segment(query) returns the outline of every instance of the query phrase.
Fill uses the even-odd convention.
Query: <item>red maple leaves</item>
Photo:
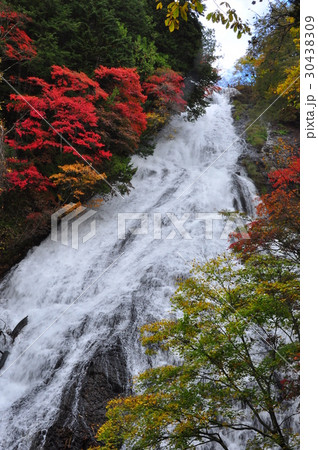
[[[10,172],[7,177],[12,187],[23,189],[28,185],[34,187],[33,179],[38,175],[44,190],[49,184],[47,176],[53,175],[44,169],[47,164],[57,167],[57,161],[68,164],[80,159],[92,164],[98,170],[103,171],[103,163],[112,157],[111,146],[121,146],[126,150],[133,151],[137,148],[140,135],[147,128],[146,116],[141,104],[147,99],[142,93],[139,77],[135,69],[99,67],[96,71],[96,80],[90,79],[86,74],[76,72],[64,67],[52,66],[51,83],[35,77],[29,77],[25,82],[33,94],[22,96],[13,94],[7,108],[23,117],[16,123],[14,136],[7,138],[7,142],[16,152],[17,156],[26,161],[21,169]],[[65,156],[66,154],[73,155],[71,159]]]
[[[156,73],[148,78],[143,84],[144,91],[153,102],[159,106],[159,109],[164,109],[171,112],[180,112],[184,110],[187,102],[183,98],[183,88],[184,86],[183,77],[171,69],[163,68],[161,69],[157,69]]]
[[[101,90],[98,84],[84,74],[71,71],[69,69],[53,66],[52,71],[52,77],[53,83],[48,83],[38,78],[29,77],[27,83],[40,93],[36,95],[25,95],[24,98],[15,94],[10,95],[12,101],[7,108],[28,116],[24,119],[20,120],[16,125],[14,137],[7,140],[8,144],[17,151],[22,151],[32,158],[31,152],[37,151],[37,157],[45,160],[52,149],[67,153],[72,153],[75,157],[81,155],[86,160],[92,163],[100,163],[104,157],[110,158],[111,152],[104,152],[104,146],[97,131],[98,121],[97,109],[94,102],[100,98],[107,98],[107,94]],[[61,139],[62,134],[65,140]]]
[[[271,193],[260,196],[260,202],[257,208],[257,219],[249,225],[248,234],[248,239],[246,239],[238,233],[234,233],[232,236],[236,241],[229,246],[236,251],[241,252],[245,257],[258,252],[281,253],[290,258],[296,260],[299,258],[300,207],[300,160],[298,156],[294,156],[290,160],[287,167],[273,171],[269,175],[270,181],[274,189]]]
[[[108,101],[100,106],[98,112],[100,120],[100,127],[104,137],[104,141],[109,148],[115,146],[119,153],[130,153],[137,149],[142,132],[147,128],[147,120],[142,105],[146,100],[147,96],[143,95],[139,76],[135,68],[109,68],[101,66],[95,70],[95,76],[103,90],[108,93],[109,97]]]
[[[42,175],[34,165],[30,165],[20,170],[12,170],[7,173],[7,178],[10,184],[16,188],[23,190],[28,189],[26,188],[31,188],[38,192],[43,191],[47,191],[47,187],[51,187],[54,185],[47,178]]]
[[[166,119],[170,112],[183,110],[186,103],[182,97],[183,78],[171,69],[159,69],[141,87],[140,78],[135,68],[110,68],[101,66],[96,69],[94,79],[81,72],[72,71],[66,67],[53,66],[51,70],[51,81],[32,76],[20,81],[25,88],[25,95],[11,94],[7,108],[12,116],[16,116],[17,120],[13,129],[6,138],[6,142],[13,151],[15,158],[7,158],[7,165],[5,177],[8,183],[8,190],[25,190],[29,188],[37,192],[49,190],[54,185],[52,181],[57,179],[63,168],[85,162],[92,165],[98,172],[103,173],[113,169],[108,162],[114,153],[120,158],[126,158],[138,148],[141,136],[147,127],[147,115],[143,106],[148,96],[158,116],[162,114]],[[11,10],[8,6],[1,4],[0,19],[0,43],[6,58],[18,61],[34,57],[36,53],[31,38],[21,29],[30,19],[24,15]]]
[[[22,28],[30,20],[26,15],[11,10],[7,5],[0,3],[0,47],[2,47],[2,51],[5,58],[18,61],[30,59],[37,55],[34,47],[32,39],[30,38]]]

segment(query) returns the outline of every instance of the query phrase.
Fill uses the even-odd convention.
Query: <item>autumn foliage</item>
[[[204,264],[195,264],[188,278],[182,282],[171,300],[172,312],[170,318],[144,325],[141,329],[141,341],[148,355],[164,354],[167,364],[149,368],[135,378],[133,395],[115,398],[108,402],[106,409],[106,421],[96,435],[102,449],[121,448],[123,443],[130,448],[156,448],[159,442],[165,448],[192,448],[194,441],[197,445],[214,443],[220,448],[229,449],[229,442],[239,442],[243,433],[248,432],[245,448],[276,448],[287,449],[298,448],[299,366],[299,184],[299,156],[294,148],[282,143],[273,156],[277,167],[268,174],[273,191],[260,197],[256,219],[250,225],[247,234],[234,233],[232,237],[235,241],[230,247],[237,252],[210,260]]]
[[[168,69],[158,69],[155,74],[149,77],[143,84],[144,91],[149,98],[153,100],[157,109],[167,111],[175,111],[182,112],[187,104],[183,98],[183,93],[182,88],[184,87],[183,78],[178,74],[172,70]]]
[[[257,218],[249,225],[247,239],[238,233],[234,233],[233,237],[235,241],[229,246],[234,250],[242,253],[243,257],[248,257],[255,253],[266,252],[270,254],[282,254],[294,260],[299,261],[300,210],[300,161],[299,156],[295,155],[287,158],[287,167],[279,168],[269,173],[269,177],[272,187],[272,192],[261,196],[260,201],[257,207]]]
[[[179,113],[184,111],[186,106],[186,102],[183,97],[183,91],[184,85],[183,78],[177,73],[170,69],[164,68],[160,68],[151,76],[146,79],[142,86],[145,94],[147,95],[148,100],[146,104],[146,108],[149,128],[155,132],[160,130],[167,121],[171,113]]]
[[[163,448],[174,449],[193,448],[193,444],[216,444],[215,448],[230,449],[229,442],[239,442],[243,432],[249,431],[244,448],[266,449],[271,448],[292,449],[298,446],[298,436],[291,424],[298,411],[292,407],[299,394],[298,364],[299,350],[299,283],[297,269],[291,261],[262,255],[253,256],[243,265],[232,255],[211,260],[202,265],[195,264],[188,279],[181,283],[171,302],[173,311],[169,319],[144,325],[141,330],[142,342],[148,355],[159,354],[167,360],[166,364],[150,368],[137,376],[134,385],[134,394],[124,398],[120,396],[111,400],[106,406],[106,421],[98,431],[97,438],[101,444],[100,449],[122,448],[123,442],[127,448],[154,449],[160,444]]]
[[[59,166],[60,172],[50,176],[50,178],[54,184],[59,190],[61,198],[68,200],[69,198],[73,198],[78,201],[88,194],[94,195],[97,185],[103,182],[106,178],[106,173],[97,174],[91,167],[85,164],[77,162],[73,164],[67,165]]]
[[[24,14],[14,11],[7,5],[0,3],[0,47],[2,51],[2,59],[14,60],[18,61],[30,59],[36,56],[36,50],[33,44],[33,41],[23,29],[25,25],[30,19]]]
[[[100,98],[107,99],[107,94],[100,89],[98,84],[82,73],[78,73],[54,65],[52,69],[52,83],[48,83],[43,80],[30,76],[27,81],[28,86],[39,93],[35,95],[26,95],[22,98],[15,94],[10,95],[12,102],[8,105],[8,109],[26,116],[16,124],[14,137],[7,139],[7,143],[18,152],[23,154],[30,160],[36,151],[36,160],[45,162],[53,157],[52,151],[60,150],[64,153],[70,153],[76,156],[82,155],[87,161],[98,163],[111,156],[110,152],[105,152],[101,137],[96,131],[98,120],[97,112],[94,103]],[[61,140],[61,134],[68,142]],[[43,119],[50,122],[50,127]]]
[[[1,176],[2,196],[15,192],[44,192],[51,191],[59,202],[78,200],[94,194],[94,188],[98,192],[108,192],[110,184],[119,181],[119,187],[122,192],[127,192],[127,184],[135,171],[129,163],[131,154],[138,151],[140,140],[147,127],[152,128],[151,114],[157,123],[164,124],[171,113],[182,111],[186,104],[183,98],[183,79],[181,75],[168,68],[152,70],[143,86],[136,68],[98,66],[92,79],[86,73],[74,71],[64,66],[52,65],[50,78],[45,79],[35,76],[28,76],[19,80],[21,95],[9,92],[10,99],[6,106],[7,114],[15,123],[5,135],[5,146],[10,149],[9,153],[10,157],[4,158],[4,144],[1,151],[3,162]],[[34,58],[37,54],[32,40],[23,29],[31,20],[25,15],[14,11],[6,5],[1,4],[0,21],[0,43],[4,59],[15,63]],[[9,71],[10,82],[16,81]]]
[[[37,168],[33,164],[28,164],[26,160],[14,160],[13,158],[9,160],[13,167],[17,165],[16,162],[21,167],[18,169],[9,169],[7,175],[6,175],[10,185],[14,186],[22,190],[29,188],[33,189],[36,191],[46,191],[48,187],[52,185],[47,178],[40,174]]]
[[[95,70],[93,79],[83,72],[77,72],[66,67],[55,65],[51,67],[51,78],[47,79],[31,76],[19,80],[23,96],[11,93],[9,101],[6,108],[10,116],[17,121],[6,136],[5,143],[10,149],[10,156],[6,159],[2,176],[3,185],[2,194],[23,191],[45,192],[51,190],[59,201],[77,200],[94,194],[94,189],[100,192],[109,191],[109,182],[105,182],[109,172],[112,182],[119,180],[126,184],[134,172],[129,163],[129,156],[138,150],[140,138],[147,128],[147,108],[156,109],[157,116],[163,114],[165,122],[170,113],[183,110],[185,102],[182,98],[183,77],[170,69],[159,69],[142,87],[137,69],[121,67],[112,68],[100,66]],[[32,40],[22,28],[31,20],[26,16],[2,4],[0,16],[0,41],[3,54],[6,59],[20,61],[32,58],[37,55]]]
[[[120,143],[126,152],[134,152],[138,146],[139,138],[146,126],[146,115],[143,111],[142,104],[146,98],[142,93],[138,74],[135,69],[110,69],[100,66],[96,71],[97,80],[93,80],[85,74],[72,71],[65,67],[53,66],[51,76],[52,81],[48,82],[35,77],[29,77],[25,82],[30,93],[23,96],[11,94],[11,101],[6,108],[22,118],[16,122],[14,134],[8,136],[6,142],[16,153],[19,163],[19,168],[10,167],[7,177],[11,189],[32,188],[31,177],[27,175],[32,172],[33,179],[37,177],[38,181],[37,190],[44,190],[49,186],[62,187],[65,195],[65,185],[72,186],[71,171],[81,178],[79,170],[82,166],[82,189],[78,185],[73,197],[78,198],[79,194],[87,195],[87,170],[83,169],[91,164],[89,193],[92,193],[93,181],[100,182],[100,177],[92,175],[93,169],[103,174],[105,167],[104,163],[112,157],[112,148],[116,152],[120,151]],[[68,189],[70,197],[72,192]]]
[[[98,111],[100,128],[106,148],[116,148],[117,152],[124,154],[131,154],[138,148],[139,140],[142,133],[146,129],[147,125],[146,115],[143,109],[142,105],[146,100],[146,96],[142,94],[142,89],[139,76],[136,69],[126,68],[114,68],[110,69],[106,67],[101,66],[95,70],[95,76],[103,90],[109,95],[108,101],[99,106]]]

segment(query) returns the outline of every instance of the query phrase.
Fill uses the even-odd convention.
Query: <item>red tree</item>
[[[25,25],[30,19],[26,16],[24,14],[13,11],[9,6],[0,2],[0,61],[2,65],[1,69],[4,73],[20,61],[28,60],[36,56],[36,51],[32,40],[23,29]],[[3,138],[4,138],[4,125],[0,117],[0,194],[6,189],[6,174],[7,168]]]
[[[28,188],[30,188],[37,192],[46,191],[48,187],[52,187],[53,185],[47,178],[42,175],[34,165],[29,164],[27,160],[16,160],[13,158],[9,158],[7,161],[11,163],[11,167],[20,166],[17,168],[13,168],[9,169],[6,175],[7,179],[12,187],[11,189],[17,188],[21,190],[25,190]]]
[[[16,124],[14,136],[7,138],[7,142],[15,151],[20,162],[19,169],[7,177],[12,185],[20,189],[26,184],[20,182],[30,180],[26,175],[30,167],[36,167],[44,186],[48,186],[48,180],[44,178],[60,171],[61,167],[85,160],[102,173],[105,169],[105,165],[112,155],[110,150],[114,148],[118,153],[133,151],[137,148],[140,136],[146,127],[146,115],[141,107],[146,98],[142,93],[139,77],[135,69],[113,68],[100,67],[96,71],[96,77],[98,81],[90,79],[86,74],[72,71],[64,67],[52,66],[52,83],[31,76],[25,81],[32,93],[23,97],[13,94],[8,109],[17,113],[21,118]],[[22,160],[26,161],[23,166]]]
[[[2,52],[2,59],[14,60],[18,61],[30,59],[36,56],[36,51],[33,45],[32,39],[27,35],[23,29],[25,25],[30,19],[26,15],[14,11],[7,5],[0,3],[0,45]]]
[[[164,68],[156,70],[155,74],[149,77],[143,84],[143,89],[146,94],[154,103],[155,108],[159,110],[164,110],[164,112],[180,112],[184,110],[187,102],[183,98],[183,90],[184,84],[182,76],[170,69]]]
[[[100,98],[107,99],[107,94],[99,87],[98,83],[92,80],[83,73],[79,73],[57,66],[52,67],[52,77],[53,83],[48,83],[41,79],[34,77],[29,77],[27,83],[40,93],[36,95],[25,95],[24,99],[15,94],[10,95],[12,102],[8,105],[8,109],[12,109],[19,114],[28,114],[16,124],[14,137],[7,139],[7,143],[21,155],[21,151],[27,159],[35,159],[39,162],[50,162],[58,152],[71,153],[78,158],[80,153],[85,160],[98,165],[105,158],[110,158],[111,153],[105,151],[101,138],[97,131],[98,119],[95,103]],[[62,139],[61,135],[69,142],[67,143]]]
[[[27,161],[27,165],[36,166],[42,177],[43,185],[48,185],[48,180],[44,181],[46,175],[51,175],[53,170],[57,169],[57,161],[70,163],[83,159],[98,168],[102,167],[103,161],[111,157],[111,153],[105,150],[101,137],[98,131],[98,117],[95,103],[100,100],[105,100],[109,97],[100,87],[98,83],[83,73],[79,73],[57,66],[52,67],[52,83],[48,83],[41,79],[34,77],[29,77],[27,81],[29,88],[33,89],[34,94],[22,97],[14,94],[11,95],[11,102],[8,106],[8,110],[13,110],[23,117],[16,123],[14,137],[7,138],[7,142],[16,152],[17,156]],[[18,178],[9,174],[8,178],[15,187],[22,188]],[[64,157],[60,155],[69,154],[74,157]],[[25,172],[26,167],[20,169]]]
[[[109,97],[108,101],[100,105],[99,110],[100,126],[103,133],[103,137],[104,141],[109,148],[115,147],[119,153],[130,153],[137,149],[140,136],[147,126],[147,120],[142,105],[146,100],[146,96],[142,94],[142,89],[139,76],[136,69],[126,68],[108,68],[101,65],[95,72],[95,76],[104,91],[108,93]]]
[[[291,158],[287,167],[282,169],[277,169],[269,174],[269,178],[273,188],[273,192],[260,196],[260,202],[257,208],[257,219],[249,225],[248,234],[248,239],[238,233],[234,233],[232,236],[236,241],[231,244],[230,248],[242,253],[243,257],[247,257],[258,252],[266,252],[275,254],[280,253],[287,257],[297,260],[299,259],[299,245],[300,223],[299,211],[300,189],[300,162],[299,157],[295,156]]]

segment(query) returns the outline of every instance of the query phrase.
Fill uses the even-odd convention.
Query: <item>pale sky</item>
[[[238,58],[239,58],[245,54],[250,36],[244,35],[238,40],[232,29],[226,29],[225,26],[220,23],[216,24],[202,18],[202,22],[206,27],[215,29],[215,35],[219,47],[216,54],[224,56],[223,58],[218,60],[216,64],[221,70],[221,74],[224,78],[224,83],[230,76],[232,71],[231,70]],[[264,0],[261,2],[257,0],[255,5],[252,5],[252,0],[227,0],[233,9],[235,9],[238,15],[245,22],[247,19],[251,27],[253,23],[253,18],[256,14],[263,15],[268,6],[268,0]],[[211,11],[215,10],[222,0],[207,0],[205,3],[207,7],[206,14]],[[220,6],[221,9],[225,7]]]

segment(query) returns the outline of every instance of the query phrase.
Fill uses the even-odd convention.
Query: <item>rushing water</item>
[[[189,272],[188,263],[195,258],[201,262],[227,249],[228,242],[222,234],[226,222],[217,213],[223,210],[245,209],[251,214],[255,188],[237,165],[237,160],[243,149],[244,142],[238,141],[230,147],[237,137],[232,121],[229,91],[220,94],[215,94],[205,116],[194,123],[185,122],[182,117],[176,117],[162,133],[153,155],[146,160],[135,156],[133,162],[139,168],[132,182],[134,188],[129,196],[112,198],[98,209],[96,215],[96,236],[84,243],[80,243],[78,250],[47,239],[34,249],[8,274],[1,286],[0,316],[11,329],[27,314],[30,321],[15,341],[0,378],[1,449],[23,449],[35,448],[31,441],[35,434],[48,428],[58,412],[64,389],[73,377],[78,380],[82,369],[98,348],[103,349],[116,339],[122,342],[129,372],[133,375],[146,368],[149,363],[138,343],[138,327],[143,323],[169,315],[169,299],[174,291],[177,278]],[[133,234],[140,221],[127,221],[128,230],[122,240],[118,238],[118,213],[147,213],[144,224],[148,225],[148,234]],[[214,213],[212,240],[207,238],[207,224],[198,214]],[[182,236],[172,222],[183,220],[188,234]],[[75,393],[71,413],[76,416],[77,398]],[[83,224],[81,232],[85,236],[90,226]],[[199,175],[214,161],[211,167],[198,179]]]

